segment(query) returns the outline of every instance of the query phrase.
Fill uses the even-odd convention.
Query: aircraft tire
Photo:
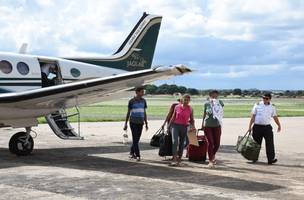
[[[34,141],[32,137],[33,136],[29,136],[28,144],[25,144],[25,140],[27,135],[26,132],[19,132],[15,134],[11,137],[11,138],[9,142],[9,148],[10,152],[19,156],[24,156],[28,155],[32,152],[34,145]]]

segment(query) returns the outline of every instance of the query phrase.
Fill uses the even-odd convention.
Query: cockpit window
[[[19,73],[23,75],[27,75],[29,72],[29,67],[26,63],[22,62],[19,62],[17,65],[17,69]]]
[[[1,60],[3,61],[0,61],[0,71],[4,73],[4,74],[8,74],[12,72],[12,64],[9,62],[5,60]]]

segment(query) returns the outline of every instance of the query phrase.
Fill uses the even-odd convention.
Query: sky
[[[156,83],[159,84],[164,83],[182,85],[202,89],[231,89],[235,88],[248,89],[285,89],[293,90],[304,89],[304,0],[174,0],[119,0],[86,0],[0,0],[0,51],[17,52],[23,42],[29,43],[29,53],[48,56],[103,56],[113,54],[120,45],[144,12],[163,16],[158,42],[156,47],[153,65],[161,65],[184,64],[195,70],[191,74]]]

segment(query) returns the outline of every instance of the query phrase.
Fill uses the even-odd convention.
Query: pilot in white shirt
[[[273,137],[273,133],[271,123],[271,119],[273,118],[275,122],[278,126],[278,130],[276,131],[280,132],[281,130],[281,126],[278,118],[277,115],[275,106],[270,102],[272,97],[270,93],[266,93],[263,97],[263,101],[259,102],[260,103],[255,104],[252,110],[252,116],[249,125],[249,129],[250,133],[252,130],[252,136],[256,142],[260,144],[261,146],[263,138],[265,139],[266,148],[266,152],[268,160],[268,164],[273,164],[277,162],[277,160],[275,157],[275,153]]]
[[[255,104],[252,110],[251,114],[255,115],[255,119],[254,124],[261,125],[270,125],[271,121],[272,118],[278,115],[276,114],[276,110],[275,106],[272,103],[266,104],[265,105],[263,101],[260,102]]]

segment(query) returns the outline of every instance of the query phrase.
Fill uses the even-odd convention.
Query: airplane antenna
[[[27,43],[23,43],[19,50],[19,53],[22,54],[26,54],[27,53],[27,49],[28,45]]]

